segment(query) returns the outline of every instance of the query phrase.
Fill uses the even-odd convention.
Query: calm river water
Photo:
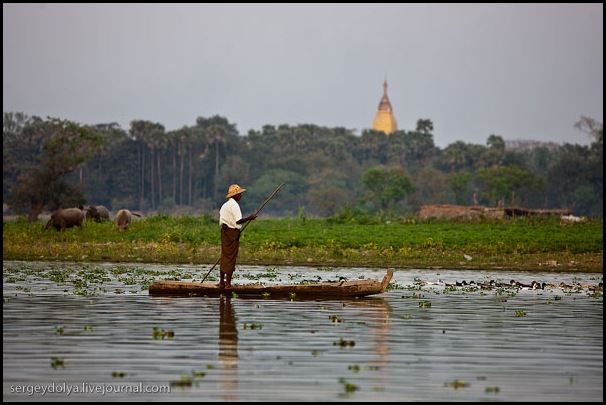
[[[596,286],[604,280],[602,274],[408,270],[396,270],[388,291],[378,296],[348,300],[277,300],[258,298],[150,297],[145,287],[155,278],[201,280],[210,266],[12,262],[3,261],[3,401],[367,401],[603,401],[603,294]],[[239,266],[234,283],[295,283],[307,280],[382,278],[386,269]],[[532,281],[557,285],[535,290],[509,286],[511,279],[529,285]]]

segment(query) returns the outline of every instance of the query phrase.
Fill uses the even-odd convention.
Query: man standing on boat
[[[222,206],[220,210],[221,242],[220,277],[220,288],[230,288],[232,277],[234,271],[239,250],[239,241],[241,225],[242,224],[257,218],[257,214],[254,213],[247,217],[243,218],[240,207],[238,203],[242,197],[242,193],[246,191],[237,184],[232,184],[229,187],[226,197],[228,199]]]

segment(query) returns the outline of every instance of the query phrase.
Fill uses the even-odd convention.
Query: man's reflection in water
[[[390,338],[391,334],[391,328],[392,308],[386,301],[380,299],[375,301],[377,304],[376,308],[377,312],[373,318],[377,324],[371,324],[373,332],[374,349],[377,354],[376,363],[380,371],[375,375],[378,377],[373,388],[378,391],[384,391],[390,376],[387,372],[388,367],[391,362],[390,350],[391,350]]]
[[[219,379],[218,387],[225,392],[225,400],[233,400],[238,383],[237,366],[237,348],[238,344],[237,339],[237,332],[235,318],[235,313],[231,301],[231,297],[222,296],[220,298],[220,314],[219,337],[219,346],[218,359],[223,371],[224,378]]]

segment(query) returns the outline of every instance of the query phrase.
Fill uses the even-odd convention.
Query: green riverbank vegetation
[[[243,265],[299,265],[319,267],[381,267],[429,269],[493,269],[534,271],[603,272],[603,220],[593,220],[577,223],[563,223],[557,218],[525,217],[493,220],[481,219],[463,221],[447,220],[420,220],[412,217],[389,221],[373,220],[365,221],[335,217],[324,219],[273,219],[261,217],[246,227],[242,234],[238,264]],[[159,215],[135,220],[126,231],[119,231],[113,222],[86,222],[82,228],[72,228],[59,232],[53,229],[45,229],[42,221],[30,223],[24,218],[3,221],[3,260],[96,262],[215,264],[220,256],[220,237],[218,220],[211,215],[187,216]]]

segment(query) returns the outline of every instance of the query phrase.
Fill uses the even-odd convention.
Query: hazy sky
[[[71,120],[83,124],[117,123],[127,131],[132,120],[148,120],[163,124],[167,131],[195,125],[196,118],[220,115],[236,125],[241,135],[265,125],[306,124],[353,129],[358,134],[371,127],[382,93],[385,78],[399,129],[414,130],[418,119],[431,119],[436,146],[444,147],[456,141],[485,145],[490,134],[502,136],[506,141],[521,139],[589,144],[592,139],[572,126],[583,115],[603,122],[603,4],[258,4],[3,4],[3,111]]]

